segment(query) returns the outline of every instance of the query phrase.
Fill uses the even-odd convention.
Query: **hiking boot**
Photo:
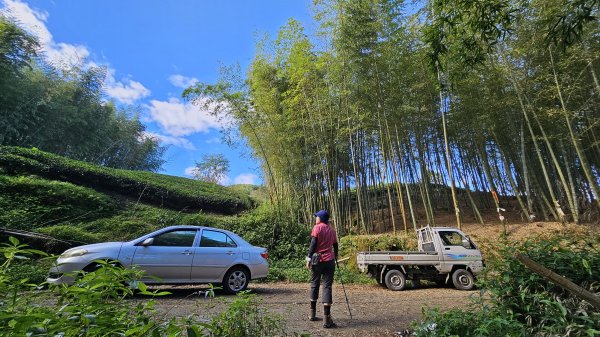
[[[323,328],[327,328],[325,329],[332,328],[336,328],[338,327],[337,324],[334,323],[330,315],[326,315],[325,317],[325,321],[323,325]]]
[[[322,319],[316,316],[316,309],[312,309],[310,310],[309,321],[321,321]]]

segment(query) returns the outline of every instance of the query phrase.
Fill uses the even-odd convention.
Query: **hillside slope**
[[[31,231],[50,235],[60,241],[51,240],[43,243],[45,247],[57,252],[69,245],[102,241],[127,240],[156,229],[175,224],[188,224],[227,227],[227,223],[232,223],[235,215],[255,208],[259,202],[249,196],[257,193],[258,187],[248,186],[231,188],[184,178],[139,171],[116,170],[92,165],[33,149],[0,146],[0,229]]]
[[[142,171],[135,171],[115,169],[97,166],[83,162],[69,159],[34,149],[27,149],[16,147],[0,146],[0,167],[7,175],[35,175],[46,179],[67,182],[113,194],[117,194],[143,202],[184,212],[205,211],[223,214],[235,214],[253,207],[253,203],[247,194],[240,193],[229,188],[214,184],[178,177]]]

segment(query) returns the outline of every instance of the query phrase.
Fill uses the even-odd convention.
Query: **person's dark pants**
[[[311,278],[310,301],[316,301],[319,297],[319,291],[321,280],[322,278],[323,284],[323,294],[322,304],[332,304],[332,286],[334,278],[335,266],[335,260],[330,260],[332,261],[321,262],[316,266],[311,267]]]

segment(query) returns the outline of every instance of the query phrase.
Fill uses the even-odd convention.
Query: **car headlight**
[[[86,254],[89,252],[85,249],[73,249],[75,250],[71,250],[67,251],[60,256],[61,258],[65,258],[81,256]]]

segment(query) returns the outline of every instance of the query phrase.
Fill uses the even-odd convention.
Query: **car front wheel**
[[[246,289],[248,285],[250,278],[249,272],[245,268],[239,267],[234,267],[227,272],[224,278],[223,283],[223,288],[225,292],[233,294],[240,292]]]

